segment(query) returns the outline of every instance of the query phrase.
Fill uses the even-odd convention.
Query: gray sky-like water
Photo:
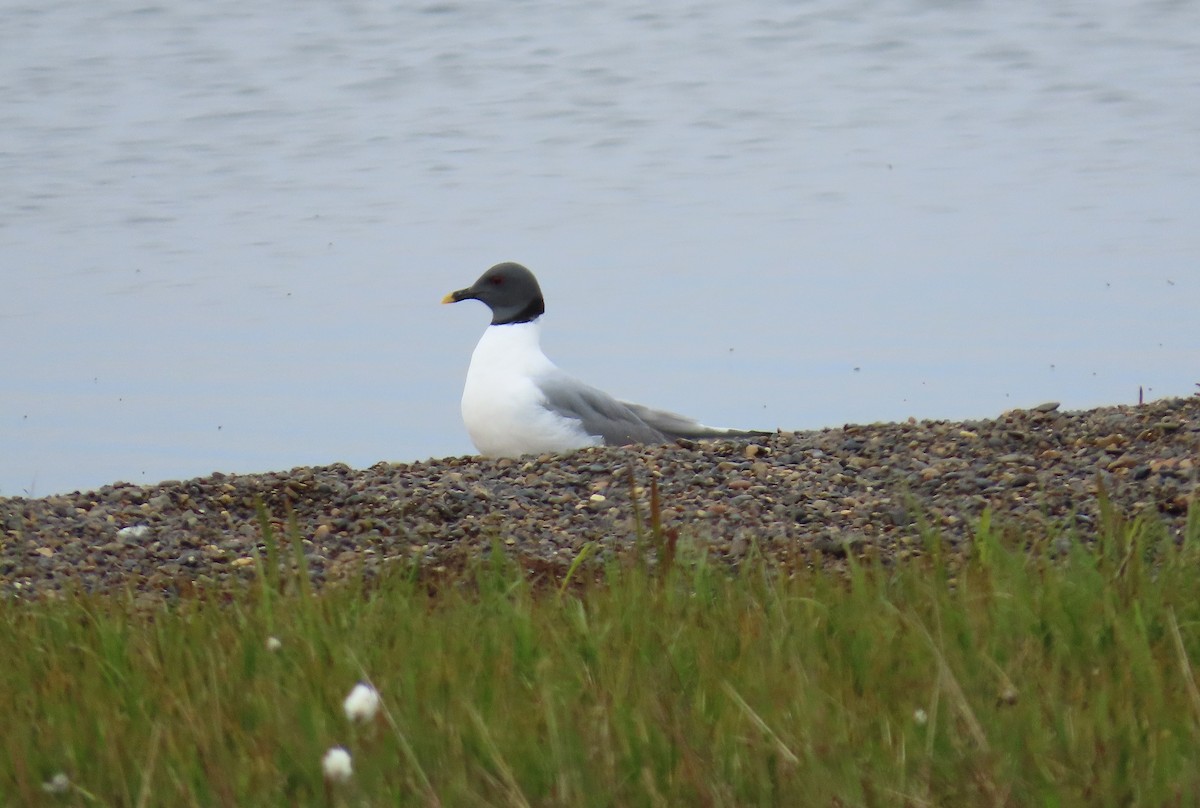
[[[11,3],[0,27],[0,223],[0,495],[42,494],[101,485],[344,461],[359,466],[472,452],[457,407],[470,351],[488,319],[482,305],[438,306],[438,299],[500,260],[520,260],[539,274],[548,302],[544,347],[563,368],[619,396],[733,426],[815,428],[857,421],[986,417],[1052,399],[1076,409],[1193,392],[1200,376],[1200,3],[779,2],[656,4],[294,2],[170,4]]]

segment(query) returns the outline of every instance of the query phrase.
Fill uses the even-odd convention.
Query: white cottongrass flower
[[[920,726],[924,726],[928,720],[928,716],[925,710],[917,707],[913,714],[913,718],[915,723]]]
[[[350,692],[343,702],[344,711],[349,720],[367,722],[374,718],[380,706],[380,697],[378,691],[368,683],[358,682]]]
[[[270,652],[278,652],[282,647],[282,643],[276,636],[268,636],[265,643],[266,649]]]
[[[322,758],[322,767],[324,778],[330,782],[340,783],[348,781],[353,774],[351,757],[348,751],[342,747],[331,747]]]
[[[71,787],[71,783],[67,775],[60,771],[40,786],[46,794],[59,795],[67,793]]]

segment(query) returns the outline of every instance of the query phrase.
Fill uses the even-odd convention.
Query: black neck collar
[[[501,325],[531,322],[541,316],[545,310],[544,299],[539,295],[528,303],[525,307],[513,314],[505,316],[495,311],[491,325]]]

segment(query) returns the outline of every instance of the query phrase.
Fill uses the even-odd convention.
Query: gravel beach
[[[920,549],[918,517],[958,544],[968,537],[979,514],[990,506],[999,521],[1038,531],[1078,528],[1084,533],[1097,520],[1097,486],[1100,481],[1125,515],[1153,509],[1176,536],[1200,490],[1200,396],[1076,412],[1060,412],[1053,403],[976,422],[914,421],[777,434],[752,440],[589,449],[566,455],[503,460],[463,457],[353,469],[341,464],[254,475],[222,474],[149,486],[117,483],[96,490],[34,499],[0,498],[0,596],[24,598],[75,588],[90,592],[128,590],[149,599],[227,588],[255,579],[255,547],[263,545],[254,505],[259,497],[280,529],[290,508],[299,527],[312,579],[319,584],[364,570],[370,575],[399,560],[419,559],[427,568],[454,567],[498,543],[535,569],[564,570],[588,541],[615,547],[633,541],[635,504],[646,518],[652,476],[661,494],[663,525],[721,560],[735,565],[755,544],[771,559],[785,565],[839,557],[874,546],[886,559],[900,559]]]

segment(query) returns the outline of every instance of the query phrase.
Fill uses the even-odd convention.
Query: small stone
[[[1136,458],[1128,454],[1126,454],[1119,457],[1107,464],[1107,469],[1111,471],[1130,468],[1136,466],[1138,462]]]

